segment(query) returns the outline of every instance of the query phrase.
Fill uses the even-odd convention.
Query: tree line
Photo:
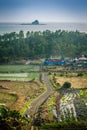
[[[87,33],[83,33],[76,31],[75,32],[73,31],[67,32],[69,31],[64,31],[58,30],[54,32],[52,32],[49,30],[48,30],[41,32],[42,31],[36,32],[30,32],[28,31],[25,36],[24,33],[22,30],[18,33],[14,32],[10,33],[5,33],[7,34],[0,35],[0,63],[6,63],[14,60],[29,59],[47,58],[51,56],[57,56],[61,55],[64,57],[73,57],[81,55],[87,53]]]

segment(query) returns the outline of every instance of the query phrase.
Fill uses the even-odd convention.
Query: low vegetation
[[[29,73],[3,73],[5,74],[1,73],[0,76],[0,80],[5,80],[18,81],[27,81],[36,80],[40,80],[40,73],[38,72],[34,73],[36,72],[31,72]]]
[[[60,123],[62,122],[54,122],[46,123],[44,126],[43,124],[39,130],[49,130],[47,129],[54,130],[86,130],[87,128],[87,122],[79,122],[75,121],[77,122],[74,121],[72,122],[67,122],[69,123],[65,122]]]
[[[87,127],[87,119],[86,121],[87,113],[87,82],[85,82],[87,79],[85,74],[82,75],[74,73],[68,74],[68,72],[66,77],[66,73],[65,75],[64,73],[62,77],[61,74],[55,73],[49,73],[50,80],[54,87],[57,91],[56,95],[51,95],[51,96],[45,103],[42,107],[41,118],[44,119],[44,123],[41,123],[39,130],[48,130],[46,129],[55,130],[74,130],[74,129],[85,130]],[[79,79],[79,83],[78,81]]]
[[[27,80],[27,82],[21,81],[23,82],[19,81],[14,82],[16,81],[7,81],[3,80],[5,81],[0,81],[0,85],[2,86],[0,89],[0,102],[11,108],[11,109],[18,110],[22,109],[25,103],[29,101],[29,102],[33,99],[34,99],[38,96],[45,91],[45,89],[43,85],[44,84],[42,84],[38,81],[32,81],[28,82]]]
[[[9,106],[14,105],[12,104],[16,102],[18,98],[17,94],[7,92],[3,91],[0,91],[0,105],[2,105],[3,103],[3,105],[11,107]]]
[[[83,121],[87,122],[87,117],[86,119],[87,115],[87,89],[79,89],[78,91],[78,95],[74,101],[76,111],[77,115],[78,122],[79,121]]]
[[[31,72],[35,72],[36,70],[36,72],[39,71],[40,67],[37,65],[0,65],[0,73],[27,73],[33,71]]]
[[[32,124],[37,128],[38,126],[38,130],[48,130],[46,129],[55,130],[59,129],[64,130],[66,129],[69,130],[72,128],[72,130],[77,129],[85,130],[87,127],[87,118],[86,120],[87,114],[87,74],[85,73],[58,73],[56,72],[54,73],[50,71],[49,70],[48,75],[52,84],[54,87],[54,91],[44,103],[39,107],[38,111],[39,112],[34,115],[32,122],[30,117],[23,117],[24,111],[28,108],[32,101],[33,101],[39,96],[46,90],[43,83],[38,81],[41,80],[41,73],[37,72],[29,72],[34,69],[31,66],[31,68],[28,73],[22,73],[21,71],[13,69],[9,68],[10,73],[5,73],[4,68],[3,71],[0,75],[0,106],[3,106],[4,109],[7,105],[10,109],[10,111],[15,111],[12,113],[19,113],[16,115],[20,115],[20,118],[15,116],[10,118],[3,117],[3,121],[1,116],[0,118],[0,128],[4,126],[1,124],[4,124],[5,128],[18,129],[22,130],[21,129],[25,130],[30,129],[30,124]],[[16,79],[16,81],[12,81],[12,79]],[[35,71],[37,71],[37,68],[35,68]],[[12,121],[15,120],[15,123]],[[58,68],[61,69],[61,68],[62,67]],[[22,79],[22,81],[19,80]],[[21,66],[20,67],[22,70]],[[7,72],[8,68],[6,71]]]
[[[53,109],[56,105],[56,99],[58,95],[58,93],[57,92],[53,92],[50,96],[46,101],[44,104],[42,104],[39,110],[40,112],[40,116],[44,121],[45,123],[50,121],[54,121],[55,120],[54,117],[53,113]]]
[[[71,88],[87,88],[87,74],[85,73],[80,76],[77,76],[80,74],[76,73],[51,73],[50,78],[51,81],[55,87],[59,89],[59,86],[57,86],[57,82],[60,86],[64,86],[62,85],[66,82],[70,82],[71,84]]]
[[[0,107],[0,130],[29,130],[30,128],[30,119],[26,116],[24,116],[20,115],[19,111],[13,110],[8,109],[10,108],[3,106],[5,107],[1,106]]]

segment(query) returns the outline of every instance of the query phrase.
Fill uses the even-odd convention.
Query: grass
[[[54,82],[52,78],[54,75],[56,82],[55,86],[58,82],[60,85],[60,86],[64,86],[62,85],[66,82],[70,82],[71,83],[71,87],[74,88],[87,88],[87,78],[85,73],[83,76],[76,76],[79,74],[75,73],[71,73],[65,74],[59,73],[55,73],[55,75],[53,74],[50,75],[51,80]],[[57,86],[56,87],[59,89]]]
[[[20,113],[23,113],[27,108],[31,102],[32,100],[36,98],[36,94],[39,95],[44,91],[45,91],[43,87],[37,82],[39,80],[40,74],[40,73],[36,71],[39,71],[39,66],[33,65],[4,65],[0,65],[0,85],[9,88],[9,90],[8,91],[11,91],[17,94],[18,98],[18,99],[13,105],[11,108],[12,109],[21,110]],[[9,100],[8,102],[9,97],[6,98],[2,98],[2,103],[4,102],[6,105],[10,107]],[[21,81],[32,81],[32,82],[19,82]],[[2,96],[2,94],[0,94],[0,99]],[[10,81],[4,81],[6,80],[12,80]],[[0,90],[1,91],[5,91],[7,90]],[[27,101],[26,99],[28,98],[29,100]],[[7,92],[7,96],[8,94],[9,92]],[[12,102],[14,101],[10,99]],[[35,81],[34,83],[33,80]],[[12,82],[15,81],[17,82]],[[4,96],[6,97],[6,95]],[[7,101],[7,105],[6,103]]]
[[[38,81],[27,82],[15,81],[17,82],[13,81],[0,81],[0,84],[3,88],[0,89],[0,100],[2,100],[1,104],[2,103],[6,103],[5,104],[12,109],[19,110],[23,108],[24,104],[27,104],[28,101],[30,101],[38,96],[42,93],[43,93],[44,89],[42,88],[44,88],[42,84]],[[14,96],[10,94],[18,95],[17,96],[17,99],[14,103]],[[9,104],[12,100],[13,105]],[[3,96],[2,94],[3,92]],[[8,89],[5,89],[6,88]]]
[[[70,77],[76,77],[77,75],[77,73],[62,73],[64,74],[60,73],[56,73],[56,76],[63,77],[61,76]]]
[[[23,73],[33,71],[39,71],[39,66],[37,65],[0,65],[0,73]]]
[[[67,72],[69,73],[65,72],[64,73],[58,72],[60,73],[54,73],[55,76],[60,77],[78,77],[87,78],[87,73],[76,73],[78,72],[74,73],[76,72],[72,73]]]
[[[29,105],[33,102],[31,101],[34,101],[40,97],[38,96],[40,96],[44,93],[42,93],[37,96],[35,96],[28,101],[25,102],[24,105],[20,111],[20,114],[23,115],[26,109],[32,106]],[[44,87],[43,85],[42,92],[48,91],[47,90],[45,86]]]
[[[53,110],[53,108],[56,104],[56,97],[58,93],[54,92],[56,93],[52,93],[48,99],[46,101],[41,107],[41,117],[45,120],[54,121]]]
[[[4,92],[0,92],[0,103],[3,104],[7,105],[8,106],[12,105],[17,99],[17,95],[15,94]]]
[[[75,121],[71,122],[67,122],[69,123],[65,122],[56,122],[46,123],[39,128],[38,130],[86,130],[87,128],[87,122],[80,122]]]
[[[31,79],[39,80],[39,73],[28,73],[28,78]]]
[[[68,104],[72,103],[71,101],[73,100],[74,102],[74,107],[75,105],[77,115],[77,119],[81,120],[79,121],[84,120],[84,121],[86,120],[87,112],[87,88],[86,90],[87,86],[87,77],[85,75],[87,74],[85,74],[82,76],[78,76],[78,73],[69,73],[68,75],[68,72],[66,77],[66,74],[65,74],[61,76],[60,73],[58,73],[52,74],[52,72],[50,76],[49,76],[51,80],[55,85],[58,91],[61,88],[65,82],[70,82],[71,84],[71,89],[67,90],[68,96],[66,97],[63,96],[62,99],[64,102],[64,106],[66,101],[66,106],[63,107],[66,108],[67,108]],[[48,99],[46,104],[45,102],[43,109],[47,112],[42,114],[44,115],[41,117],[44,117],[44,119],[50,119],[48,118],[53,119],[51,118],[52,116],[52,112],[50,112],[50,109],[49,109],[52,103],[52,107],[56,105],[55,104],[54,96],[52,96],[49,101]],[[70,113],[67,109],[66,119],[67,119],[67,115]],[[72,118],[69,120],[73,120],[75,119],[72,113]],[[53,76],[55,77],[55,81],[54,83]],[[56,84],[59,83],[60,85],[60,87]],[[63,93],[66,93],[66,91],[63,91]],[[58,106],[57,104],[56,104],[58,108],[59,103]],[[70,112],[72,110],[71,108]],[[65,108],[64,111],[66,110]],[[74,100],[72,99],[74,98]],[[57,99],[56,100],[57,102]],[[53,121],[54,123],[54,120]]]
[[[77,77],[58,77],[57,82],[60,83],[61,86],[63,86],[64,82],[70,82],[71,83],[71,87],[74,88],[87,88],[87,78]]]
[[[40,76],[39,72],[34,73],[32,72],[28,73],[4,73],[0,74],[0,80],[13,80],[24,81],[28,81],[33,79],[38,80],[39,80],[39,74]]]
[[[0,65],[0,80],[17,80],[22,81],[26,80],[24,81],[33,80],[31,79],[39,80],[39,72],[36,71],[39,71],[40,67],[37,65]]]
[[[79,90],[78,91],[79,94],[76,100],[74,101],[76,110],[77,112],[77,117],[80,122],[82,120],[87,121],[87,117],[86,119],[87,115],[87,89],[81,89]]]
[[[24,107],[23,105],[22,109],[20,109],[20,114],[23,115],[25,111],[29,106],[30,104],[33,100],[34,99],[30,100],[24,103]]]

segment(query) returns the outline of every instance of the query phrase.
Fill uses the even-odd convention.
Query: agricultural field
[[[40,115],[41,117],[45,122],[50,121],[54,121],[54,118],[55,112],[53,112],[54,109],[56,105],[56,99],[58,95],[58,93],[57,92],[53,92],[53,94],[52,92],[49,98],[48,98],[44,104],[42,104],[42,107],[41,105],[39,112],[40,110]],[[53,116],[53,114],[54,114],[54,115]]]
[[[65,83],[63,82],[70,82],[71,84],[71,88],[87,88],[87,78],[77,77],[59,77],[58,76],[57,81],[61,86]]]
[[[45,65],[41,68],[45,71],[54,72],[58,72],[62,71],[60,72],[67,71],[65,72],[72,71],[70,72],[74,71],[78,71],[82,72],[84,72],[82,71],[87,72],[87,69],[86,68],[76,67],[69,66],[65,65],[61,66],[45,66]]]
[[[33,80],[39,80],[40,73],[39,75],[40,66],[36,65],[0,65],[0,80],[5,80],[20,81],[27,81],[35,79]]]
[[[55,84],[57,88],[57,84],[60,84],[58,85],[63,86],[64,82],[70,82],[71,84],[71,88],[87,88],[87,74],[86,73],[82,74],[84,73],[53,73],[55,74],[51,74],[50,77],[54,83],[53,79],[54,80],[55,78]]]
[[[7,81],[3,80],[5,81],[0,81],[0,105],[5,105],[12,109],[16,110],[20,110],[23,109],[24,111],[23,107],[25,107],[26,102],[28,106],[29,104],[32,100],[36,98],[40,95],[45,91],[45,89],[42,84],[38,81],[34,81],[36,80],[29,82],[28,80],[27,82],[21,81]]]
[[[61,87],[59,91],[58,91],[61,97],[59,101],[59,96],[57,99],[57,103],[56,101],[57,107],[57,111],[56,111],[58,120],[60,121],[69,120],[73,120],[78,121],[76,120],[81,120],[85,121],[86,120],[87,112],[86,113],[87,109],[87,76],[86,74],[82,74],[72,73],[71,74],[67,74],[59,76],[58,74],[55,74],[55,85],[57,89],[58,85],[62,86]],[[71,84],[71,87],[69,88],[62,88],[62,87],[65,82],[67,82]]]
[[[36,65],[0,65],[0,73],[27,73],[31,71],[35,71],[35,72],[40,70],[40,66]]]
[[[43,84],[41,84],[40,79],[40,72],[38,72],[40,68],[39,66],[33,65],[4,65],[0,65],[0,105],[5,105],[11,108],[11,109],[20,110],[22,114],[24,112],[32,101],[33,100],[43,93],[45,90],[45,88]]]
[[[65,67],[63,66],[43,66],[43,70],[46,71],[51,71],[49,72],[55,71],[53,72],[57,71],[60,71],[65,69]]]
[[[32,72],[28,73],[0,73],[0,80],[5,80],[18,81],[26,81],[35,80],[39,80],[40,74],[39,72],[33,73],[35,72]]]
[[[55,111],[57,115],[56,114],[56,118],[60,121],[69,121],[67,122],[72,121],[87,121],[87,117],[86,119],[87,115],[87,89],[71,89],[73,88],[66,90],[62,90],[64,91],[60,93],[61,99],[60,97],[60,101],[58,96],[57,98],[57,103],[56,101],[57,109]]]
[[[56,120],[61,122],[80,121],[87,121],[87,89],[87,76],[86,74],[82,75],[80,73],[80,75],[76,73],[64,74],[54,73],[56,74],[52,73],[49,76],[50,79],[53,86],[54,86],[56,94],[52,94],[46,102],[42,107],[42,113],[41,115],[44,120],[53,121],[55,122]],[[62,87],[65,82],[67,82],[71,83],[71,87],[69,88],[64,88]]]

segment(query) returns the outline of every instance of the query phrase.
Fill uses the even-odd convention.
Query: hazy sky
[[[87,0],[0,0],[0,22],[31,22],[37,19],[41,22],[87,22]]]

